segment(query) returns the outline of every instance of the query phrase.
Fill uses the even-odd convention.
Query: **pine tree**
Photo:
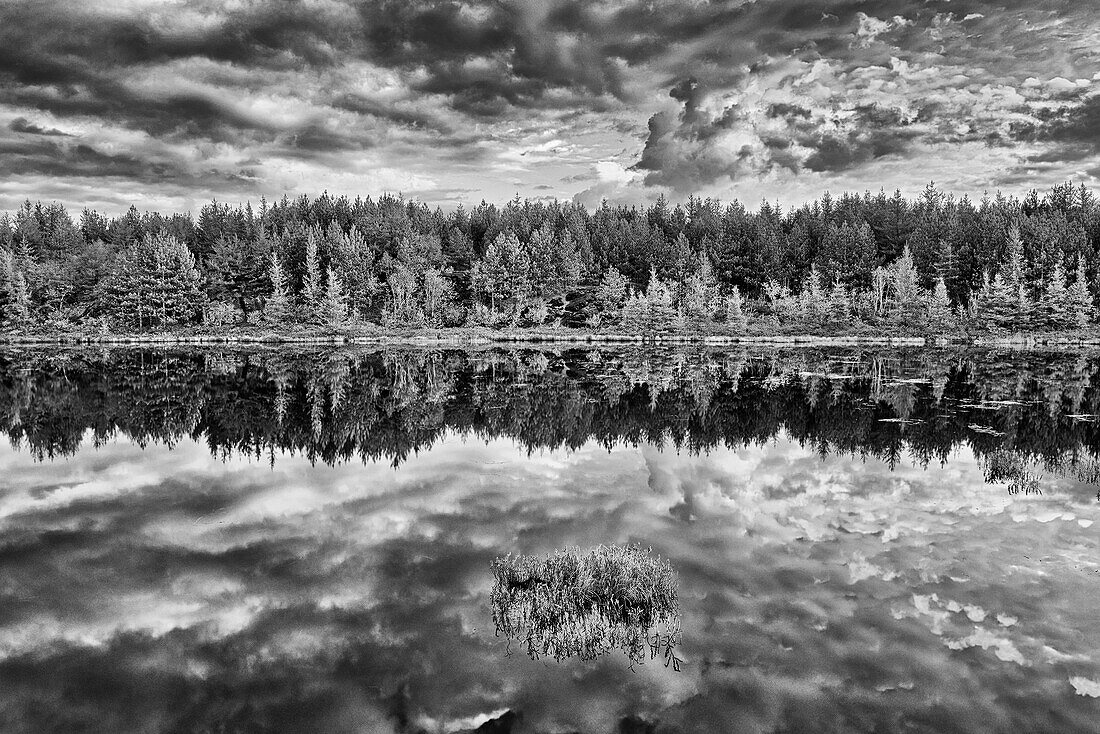
[[[324,324],[330,327],[338,327],[346,325],[348,318],[348,300],[339,276],[329,267],[327,274],[327,283],[320,303],[320,314]]]
[[[264,315],[266,320],[274,324],[282,324],[290,320],[293,314],[285,273],[279,259],[277,251],[270,252],[268,274],[272,291],[264,306]]]

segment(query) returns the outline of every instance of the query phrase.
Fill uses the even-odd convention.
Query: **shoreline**
[[[562,344],[579,346],[607,345],[659,347],[685,345],[715,346],[754,345],[792,346],[860,346],[958,348],[1019,348],[1100,347],[1100,335],[1078,335],[1051,333],[970,336],[955,334],[941,334],[928,336],[848,334],[757,334],[735,335],[709,334],[661,334],[648,336],[589,332],[581,330],[516,330],[495,332],[481,329],[456,328],[452,329],[430,329],[393,333],[349,331],[339,332],[281,333],[264,330],[242,330],[219,332],[190,333],[93,334],[82,332],[43,334],[0,334],[0,347],[37,346],[215,346],[219,345],[304,346],[374,345],[379,346],[484,346],[496,344]]]

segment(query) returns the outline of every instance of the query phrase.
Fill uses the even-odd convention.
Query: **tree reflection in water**
[[[690,452],[768,443],[782,433],[824,455],[839,453],[878,458],[892,466],[907,457],[923,465],[947,462],[955,449],[966,446],[982,461],[989,481],[1008,482],[1012,491],[1033,491],[1051,477],[1093,483],[1100,444],[1100,355],[1060,352],[985,352],[942,350],[745,349],[593,350],[504,349],[440,350],[350,348],[321,352],[283,348],[193,349],[24,350],[0,352],[0,427],[16,445],[41,458],[71,455],[88,439],[97,445],[119,434],[138,444],[173,444],[188,436],[205,441],[216,456],[244,454],[275,462],[280,453],[299,454],[325,464],[385,459],[396,465],[450,433],[490,440],[506,436],[529,449],[574,449],[594,440],[603,446],[653,444]]]

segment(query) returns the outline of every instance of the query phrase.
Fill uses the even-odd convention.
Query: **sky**
[[[445,207],[521,196],[628,203],[701,195],[796,204],[827,191],[899,189],[912,195],[931,180],[950,192],[1020,192],[1068,180],[1095,186],[1100,175],[1100,14],[1081,0],[487,0],[287,0],[214,2],[210,0],[3,0],[0,17],[0,209],[12,210],[25,198],[60,201],[71,207],[195,210],[213,198],[233,202],[290,195],[399,193]]]

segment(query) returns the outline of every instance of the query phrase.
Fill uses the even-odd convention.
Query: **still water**
[[[0,450],[0,732],[1095,732],[1100,730],[1100,357],[1070,353],[791,351],[155,351],[0,351],[0,428],[11,438]],[[620,651],[590,660],[534,660],[496,634],[489,602],[494,558],[637,543],[670,563],[677,576],[682,633],[679,672],[658,658],[633,667]]]

